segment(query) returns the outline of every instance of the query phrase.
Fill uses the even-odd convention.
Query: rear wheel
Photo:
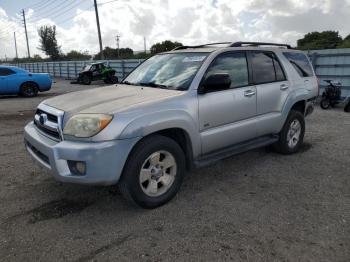
[[[292,110],[289,114],[287,119],[280,134],[279,141],[274,145],[274,149],[278,152],[284,154],[292,154],[297,152],[302,144],[305,132],[305,123],[303,114],[301,112]]]
[[[344,110],[346,112],[350,112],[350,99],[349,102],[345,105]]]
[[[326,98],[323,98],[320,103],[321,108],[324,109],[328,109],[331,105],[330,100]]]
[[[21,85],[20,91],[20,95],[24,97],[33,97],[37,96],[38,92],[38,87],[36,83],[30,82],[26,82]]]
[[[113,74],[110,78],[111,83],[114,84],[118,83],[118,78],[114,75]]]
[[[185,172],[185,161],[184,154],[180,146],[172,139],[159,135],[155,135],[144,139],[137,145],[130,155],[121,178],[118,185],[119,189],[126,199],[144,208],[155,208],[164,204],[171,200],[177,193],[182,183]]]

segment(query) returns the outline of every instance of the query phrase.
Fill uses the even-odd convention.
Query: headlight
[[[64,128],[63,133],[65,135],[69,135],[77,137],[90,137],[95,135],[105,128],[111,121],[113,117],[111,115],[99,114],[78,114],[69,119]]]

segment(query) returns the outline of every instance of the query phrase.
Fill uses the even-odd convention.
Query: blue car
[[[0,66],[0,95],[18,94],[25,97],[33,97],[37,95],[39,91],[42,92],[50,90],[52,85],[52,81],[48,73],[31,73],[23,69],[17,67],[9,66]]]

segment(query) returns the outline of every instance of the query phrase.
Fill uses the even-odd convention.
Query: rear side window
[[[229,75],[231,80],[231,88],[235,88],[245,86],[247,86],[249,81],[248,74],[248,70],[246,57],[245,53],[241,52],[236,52],[232,53],[225,53],[218,56],[210,66],[207,72],[206,77],[207,77],[213,74],[220,73],[225,73]]]
[[[0,68],[0,76],[7,76],[12,74],[16,74],[15,73],[13,70],[6,68]]]
[[[271,52],[263,52],[258,51],[250,53],[252,67],[254,83],[256,84],[260,84],[278,81],[283,81],[286,79],[282,68],[275,54]]]
[[[313,76],[313,72],[310,63],[305,54],[301,53],[291,52],[284,52],[283,54],[289,61],[290,62],[301,77],[306,77]]]

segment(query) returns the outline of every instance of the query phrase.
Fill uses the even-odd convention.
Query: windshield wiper
[[[153,87],[157,88],[168,89],[170,86],[159,84],[154,83],[156,82],[142,82],[137,84],[140,84],[138,85],[144,86]]]
[[[132,83],[128,81],[124,81],[120,84],[131,85],[137,85],[134,83]]]

